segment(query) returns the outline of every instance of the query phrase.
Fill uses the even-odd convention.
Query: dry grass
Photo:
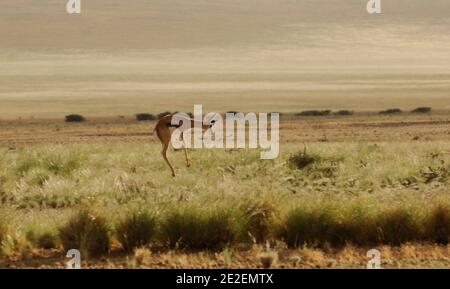
[[[295,266],[329,266],[323,260],[336,265],[337,254],[326,258],[328,247],[347,248],[351,244],[360,248],[371,245],[380,246],[384,244],[405,246],[405,242],[446,243],[448,239],[448,203],[446,199],[449,177],[448,135],[445,128],[448,118],[447,114],[384,116],[354,114],[346,117],[331,116],[314,120],[287,116],[282,123],[282,153],[275,161],[261,161],[257,150],[192,150],[193,167],[186,168],[179,152],[169,153],[179,173],[174,180],[160,156],[160,145],[147,135],[154,124],[138,122],[129,118],[111,119],[97,119],[81,124],[70,125],[54,121],[21,121],[4,123],[1,140],[30,138],[20,146],[0,148],[0,199],[4,210],[11,218],[10,224],[14,229],[2,247],[9,261],[20,255],[18,260],[27,259],[26,264],[32,264],[35,254],[62,253],[59,241],[53,239],[59,229],[77,220],[69,218],[79,209],[88,206],[103,208],[100,212],[108,221],[103,226],[109,234],[109,228],[117,226],[111,237],[112,252],[102,258],[115,258],[122,248],[143,250],[133,266],[157,266],[144,250],[157,250],[150,255],[169,259],[173,256],[187,256],[177,250],[214,250],[218,255],[223,250],[223,264],[231,264],[236,256],[250,266],[290,266],[278,249],[258,252],[257,262],[249,260],[238,252],[254,243],[287,241],[288,246],[301,248],[306,244],[312,254],[319,256],[314,262],[304,261]],[[126,211],[133,213],[136,207],[155,212],[161,226],[127,217]],[[397,141],[405,136],[419,135],[425,140],[413,141]],[[49,139],[43,141],[34,131],[49,132]],[[204,257],[205,267],[220,266]],[[109,266],[94,258],[92,266]],[[36,235],[27,242],[25,235],[33,230]],[[131,266],[118,257],[121,261],[113,266]],[[55,144],[59,139],[65,139],[65,144]],[[177,249],[174,253],[167,253],[168,248]],[[356,141],[369,135],[370,140]],[[325,136],[327,141],[318,141]],[[304,163],[305,158],[313,160]]]

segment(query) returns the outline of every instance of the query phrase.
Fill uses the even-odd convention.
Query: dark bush
[[[157,226],[156,218],[151,214],[147,212],[134,212],[131,213],[117,225],[116,230],[118,239],[122,246],[124,250],[131,251],[136,248],[148,245],[151,240],[154,236],[156,232],[156,224]]]
[[[59,236],[65,251],[72,249],[79,249],[83,258],[88,258],[92,256],[97,256],[107,254],[110,249],[110,244],[109,229],[105,218],[96,215],[87,210],[81,210],[71,218],[67,224],[59,229]]]
[[[334,113],[336,115],[342,116],[346,116],[353,115],[354,113],[353,111],[347,110],[340,110]]]
[[[397,108],[393,108],[395,109],[390,109],[384,110],[379,112],[379,114],[395,114],[402,113],[402,110]]]
[[[321,110],[323,111],[315,110],[311,110],[307,111],[304,111],[297,114],[297,116],[326,116],[331,114],[331,110]]]
[[[65,116],[65,121],[68,122],[82,122],[86,120],[82,115],[74,114],[69,115]]]
[[[140,114],[136,114],[136,120],[139,121],[149,121],[156,120],[156,116],[152,115],[154,114],[146,113],[138,113]]]
[[[430,113],[432,109],[429,107],[419,107],[411,111],[413,113]]]

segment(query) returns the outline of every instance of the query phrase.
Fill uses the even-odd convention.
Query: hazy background
[[[208,111],[225,111],[230,110],[295,112],[307,109],[340,109],[375,110],[392,107],[407,109],[419,106],[431,106],[437,109],[450,109],[450,2],[446,0],[382,0],[383,14],[369,15],[366,11],[366,0],[110,0],[82,0],[82,15],[68,15],[65,10],[66,0],[2,0],[0,4],[0,118],[33,117],[59,117],[71,112],[91,115],[127,115],[147,111],[180,110],[191,111],[194,103],[202,103]]]

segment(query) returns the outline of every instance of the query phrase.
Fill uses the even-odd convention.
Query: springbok
[[[163,158],[166,162],[170,168],[172,173],[172,176],[175,177],[175,171],[173,167],[169,161],[167,157],[167,152],[169,145],[171,141],[171,137],[173,132],[173,129],[182,127],[182,123],[176,125],[172,125],[172,119],[173,115],[169,114],[160,118],[155,127],[154,131],[161,142],[162,146],[162,154]],[[187,152],[186,146],[183,146],[187,167],[191,165]],[[212,127],[214,123],[212,120],[211,123],[207,125],[202,122],[200,127],[204,130],[208,129]],[[186,118],[186,121],[191,121],[190,127],[194,129],[196,121],[191,118]]]

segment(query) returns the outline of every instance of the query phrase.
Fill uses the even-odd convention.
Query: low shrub
[[[429,107],[419,107],[411,111],[411,113],[430,113],[432,109]]]
[[[342,116],[346,116],[353,115],[354,113],[353,111],[347,110],[340,110],[334,113],[336,115]]]
[[[395,109],[390,109],[384,110],[379,112],[379,114],[397,114],[402,113],[402,110],[397,108],[393,108]]]
[[[140,114],[136,114],[136,120],[139,121],[150,121],[155,120],[158,118],[154,115],[149,113],[138,113]]]
[[[299,116],[326,116],[331,114],[331,110],[321,110],[323,111],[315,110],[310,110],[306,111],[303,111],[297,114]]]

